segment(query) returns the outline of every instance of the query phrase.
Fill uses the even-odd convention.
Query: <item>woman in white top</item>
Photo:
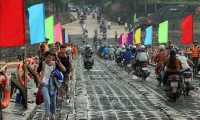
[[[50,113],[50,111],[52,115],[52,119],[55,119],[56,102],[56,95],[57,89],[56,92],[55,90],[53,95],[50,94],[50,88],[49,90],[50,84],[51,76],[55,75],[56,74],[52,74],[52,71],[57,68],[62,71],[66,71],[65,67],[64,67],[56,55],[55,58],[56,61],[55,61],[52,60],[53,54],[49,51],[48,50],[45,54],[45,61],[41,64],[42,66],[42,73],[40,78],[38,82],[40,83],[38,84],[42,87],[42,91],[44,99],[45,113],[45,120],[49,120]]]

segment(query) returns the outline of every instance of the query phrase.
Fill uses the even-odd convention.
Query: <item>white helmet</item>
[[[141,49],[145,49],[145,46],[143,45],[140,46]]]
[[[165,50],[165,46],[164,45],[160,45],[159,48],[161,50]]]
[[[122,46],[122,49],[125,49],[125,46]]]
[[[133,48],[136,48],[135,44],[134,46],[133,44]]]
[[[69,46],[67,49],[68,54],[69,53],[71,52],[71,48]]]

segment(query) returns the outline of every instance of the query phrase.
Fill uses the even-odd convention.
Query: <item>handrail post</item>
[[[3,87],[1,83],[0,86],[0,120],[3,120],[3,116],[1,104],[2,94],[2,87]]]

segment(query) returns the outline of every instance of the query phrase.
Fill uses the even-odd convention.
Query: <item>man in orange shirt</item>
[[[192,69],[194,69],[194,73],[198,72],[197,71],[198,64],[199,60],[199,55],[200,51],[199,46],[197,41],[195,41],[194,43],[193,41],[192,54],[192,60],[194,64],[194,68]]]

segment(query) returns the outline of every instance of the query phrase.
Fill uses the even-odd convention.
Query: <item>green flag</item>
[[[135,23],[137,21],[136,14],[135,12],[134,16],[133,20],[134,20]]]
[[[158,42],[161,43],[167,43],[168,39],[168,21],[166,21],[164,22],[159,24],[158,37]]]
[[[54,16],[50,16],[50,17],[45,19],[45,37],[49,39],[48,44],[53,44],[54,42]]]

